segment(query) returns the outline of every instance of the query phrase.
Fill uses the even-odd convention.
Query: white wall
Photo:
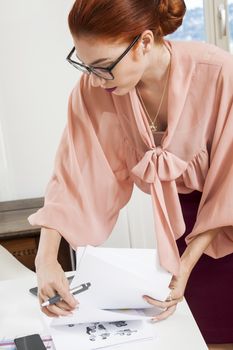
[[[0,0],[0,133],[0,201],[42,196],[52,170],[55,151],[66,121],[68,96],[79,75],[64,59],[73,46],[67,23],[67,14],[74,0]]]

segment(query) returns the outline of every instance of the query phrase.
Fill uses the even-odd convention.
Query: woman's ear
[[[134,51],[133,49],[133,56],[135,60],[140,60],[142,57],[143,56],[152,49],[154,41],[154,36],[152,31],[148,30],[147,30],[143,32],[139,40],[139,42],[135,49]]]
[[[147,30],[143,32],[141,36],[141,44],[143,49],[145,53],[150,51],[152,48],[154,44],[154,35],[152,31],[151,30]]]

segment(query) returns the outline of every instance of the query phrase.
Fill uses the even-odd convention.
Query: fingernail
[[[143,298],[145,300],[147,300],[147,296],[144,295]]]
[[[152,318],[151,321],[153,323],[155,323],[159,320],[156,318]]]

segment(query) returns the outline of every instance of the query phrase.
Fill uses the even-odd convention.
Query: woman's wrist
[[[200,258],[211,242],[216,236],[218,233],[218,229],[214,229],[202,233],[197,236],[189,243],[181,257],[181,262],[183,270],[188,274],[190,274],[197,262]]]
[[[42,228],[41,232],[39,245],[37,254],[35,260],[35,265],[37,270],[41,265],[49,265],[57,262],[57,259],[59,247],[61,239],[61,236],[59,232],[55,230],[46,228]]]
[[[186,249],[182,256],[181,257],[181,267],[182,273],[186,274],[188,277],[191,274],[192,270],[197,262],[198,260],[197,258],[195,259],[187,248]]]
[[[35,266],[37,271],[40,267],[41,266],[47,266],[58,262],[57,258],[57,254],[52,254],[46,256],[43,254],[37,254],[35,260]]]

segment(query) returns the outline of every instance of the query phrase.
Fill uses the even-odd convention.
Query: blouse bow
[[[155,228],[157,237],[158,255],[159,253],[160,262],[163,267],[175,275],[178,275],[180,266],[180,259],[178,249],[175,240],[181,236],[185,230],[185,226],[175,180],[184,172],[187,167],[187,163],[175,155],[160,147],[161,146],[156,147],[156,146],[146,152],[143,157],[132,170],[133,174],[150,185],[152,198],[154,209]]]

